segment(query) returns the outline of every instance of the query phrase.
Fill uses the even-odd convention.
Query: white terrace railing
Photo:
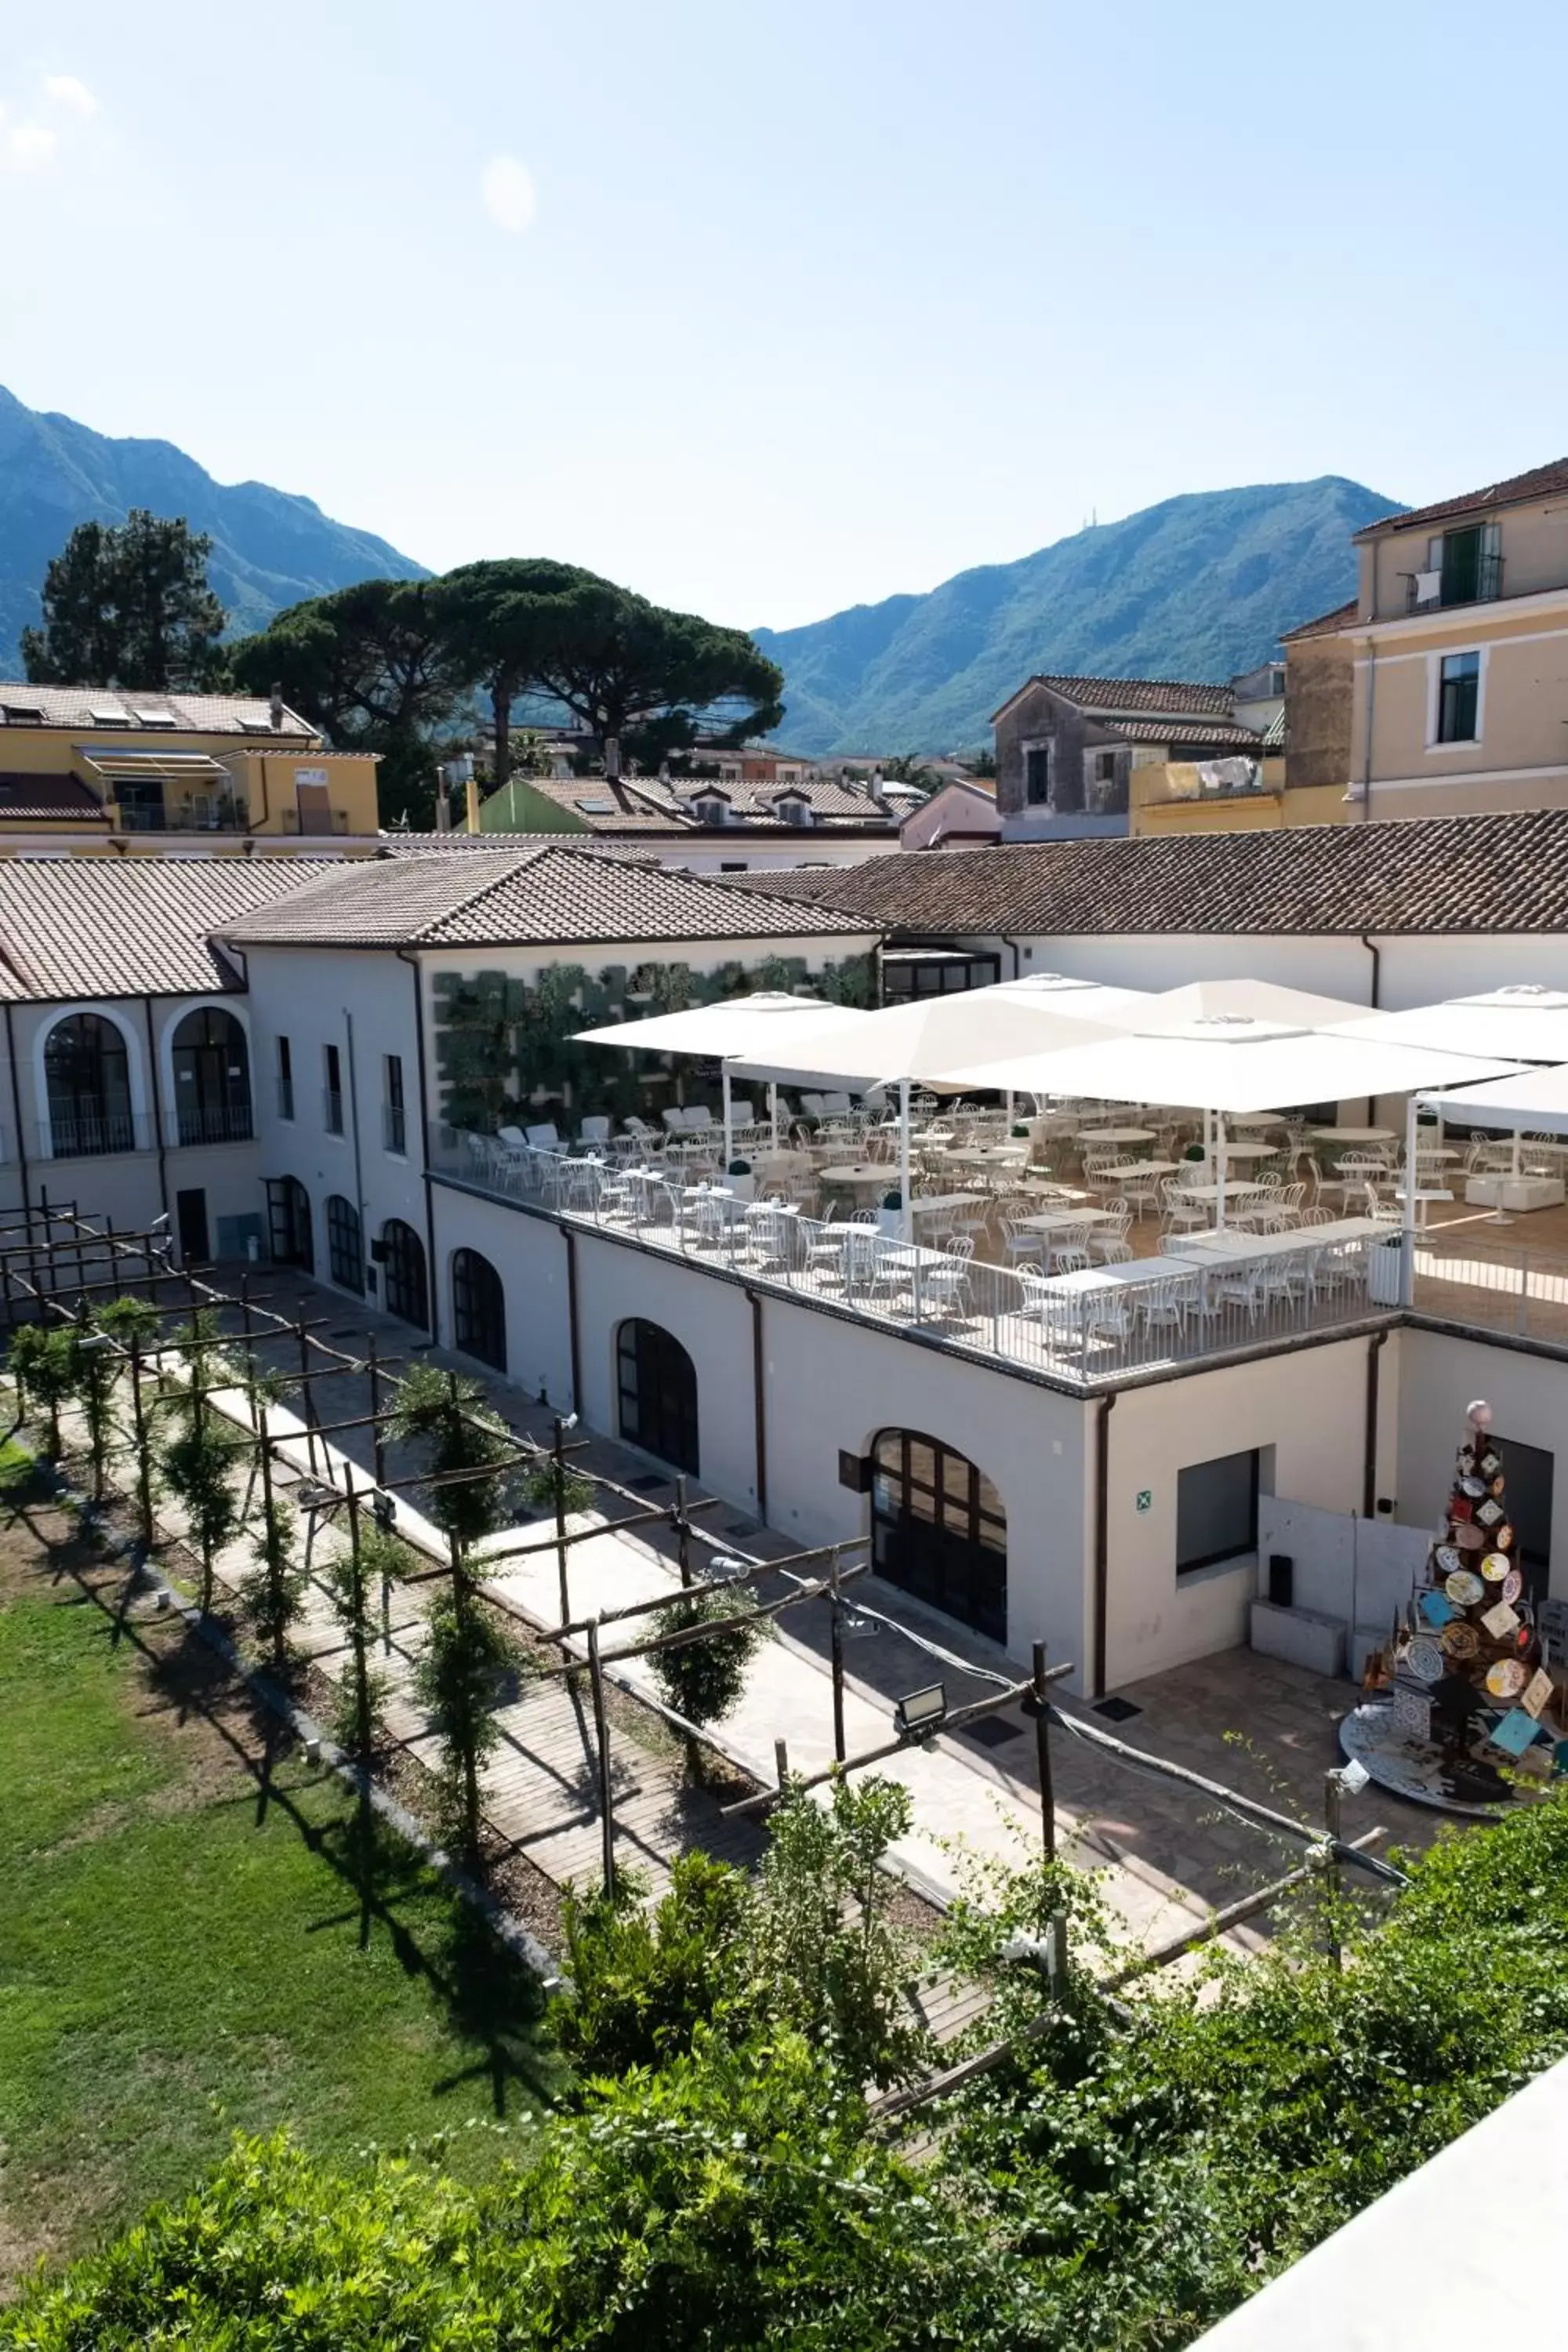
[[[431,1134],[430,1169],[498,1198],[517,1201],[742,1276],[749,1284],[842,1307],[870,1322],[921,1331],[967,1349],[1088,1387],[1167,1365],[1267,1345],[1387,1310],[1397,1300],[1396,1247],[1367,1235],[1316,1243],[1304,1228],[1300,1248],[1238,1263],[1146,1261],[1048,1276],[902,1241],[867,1223],[826,1223],[777,1202],[743,1202],[728,1191],[684,1182],[678,1169],[630,1169],[549,1150],[510,1149],[488,1137],[439,1128]]]

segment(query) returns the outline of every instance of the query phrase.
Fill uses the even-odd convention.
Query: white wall
[[[1397,1519],[1405,1525],[1436,1528],[1443,1516],[1469,1402],[1483,1398],[1493,1406],[1495,1430],[1505,1453],[1509,1437],[1554,1455],[1551,1591],[1568,1597],[1568,1456],[1563,1442],[1568,1428],[1568,1363],[1447,1334],[1408,1328],[1398,1333],[1399,1376],[1396,1470]]]
[[[1107,1685],[1113,1688],[1246,1641],[1247,1607],[1256,1589],[1256,1555],[1176,1579],[1177,1475],[1182,1468],[1252,1448],[1272,1449],[1272,1490],[1279,1496],[1334,1511],[1360,1511],[1363,1495],[1367,1339],[1360,1338],[1120,1393],[1111,1412],[1108,1514],[1110,1567],[1107,1619]]]
[[[1168,933],[1018,937],[1020,975],[1047,970],[1114,984],[1159,990],[1206,979],[1251,977],[1341,997],[1357,1005],[1371,1005],[1373,958],[1360,939],[1350,935]],[[1568,989],[1568,933],[1493,934],[1464,929],[1456,914],[1454,929],[1436,935],[1371,935],[1379,951],[1378,1008],[1394,1012],[1522,982]],[[1010,977],[1010,950],[1002,946],[1003,978]]]
[[[563,1412],[578,1409],[572,1381],[566,1240],[563,1229],[552,1221],[438,1184],[433,1188],[437,1255],[432,1285],[445,1344],[453,1345],[451,1258],[457,1248],[476,1249],[494,1265],[502,1279],[505,1301],[508,1379],[535,1401],[542,1397]]]

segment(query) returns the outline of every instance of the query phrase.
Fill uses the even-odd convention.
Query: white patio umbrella
[[[732,1129],[731,1076],[726,1058],[742,1052],[760,1052],[775,1042],[783,1047],[798,1033],[841,1034],[872,1017],[860,1010],[779,992],[757,992],[722,1002],[577,1033],[574,1042],[721,1060],[723,1161],[727,1170],[731,1159]],[[778,1141],[776,1087],[770,1087],[770,1111],[775,1149]]]
[[[1023,975],[995,985],[1004,994],[1048,999],[1052,1010],[1067,1017],[1127,1026],[1148,1006],[1158,1000],[1147,991],[1093,982],[1058,973],[1040,972]]]
[[[1225,1114],[1279,1109],[1303,1103],[1399,1095],[1414,1097],[1418,1089],[1510,1074],[1518,1065],[1500,1061],[1489,1066],[1470,1056],[1360,1037],[1355,1027],[1317,1031],[1233,1016],[1218,1016],[1171,1031],[1125,1035],[1050,1055],[959,1066],[936,1074],[952,1085],[1044,1089],[1100,1099],[1155,1103],[1218,1113],[1216,1223],[1224,1223],[1226,1175]],[[1413,1223],[1413,1184],[1406,1183],[1405,1215]]]
[[[1547,1135],[1568,1135],[1568,1066],[1557,1066],[1531,1068],[1513,1077],[1423,1095],[1422,1106],[1436,1110],[1440,1122],[1448,1119],[1512,1131],[1511,1176],[1517,1180],[1521,1172],[1521,1135],[1526,1125]],[[1494,1223],[1510,1223],[1500,1201]]]
[[[1489,992],[1398,1012],[1363,1014],[1354,1024],[1356,1034],[1391,1043],[1436,1045],[1452,1052],[1501,1056],[1521,1062],[1568,1064],[1568,993],[1535,985],[1510,985]]]
[[[1012,1053],[1039,1058],[1098,1037],[1109,1041],[1119,1034],[1108,1025],[1071,1019],[1058,1012],[1049,998],[1033,998],[999,986],[911,1002],[866,1015],[853,1031],[802,1032],[782,1050],[739,1055],[733,1075],[860,1091],[897,1080],[899,1089],[900,1196],[905,1235],[912,1230],[910,1202],[910,1087],[931,1078],[962,1059]],[[977,1081],[1004,1092],[1012,1091],[1005,1079]]]
[[[1319,1028],[1355,1021],[1366,1009],[1353,1002],[1251,978],[1199,981],[1154,993],[1142,1002],[1136,1025],[1140,1033],[1184,1028],[1200,1020],[1237,1017],[1293,1027]]]

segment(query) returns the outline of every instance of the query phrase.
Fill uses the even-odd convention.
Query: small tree
[[[465,1551],[503,1524],[505,1499],[504,1465],[514,1451],[507,1432],[489,1404],[480,1383],[470,1378],[444,1373],[432,1365],[417,1365],[405,1375],[397,1390],[390,1424],[395,1438],[427,1446],[429,1473],[433,1480],[458,1474],[452,1485],[433,1484],[428,1499],[429,1517]]]
[[[905,2008],[900,1990],[910,1966],[910,1948],[890,1916],[894,1884],[880,1866],[889,1845],[908,1832],[912,1816],[910,1794],[901,1785],[873,1775],[857,1783],[837,1776],[826,1809],[795,1788],[771,1816],[769,1846],[761,1869],[749,1952],[753,2011],[758,2020],[795,2026],[816,2042],[826,2044],[851,2080],[887,2083],[913,2077],[926,2059],[929,2038]]]
[[[623,1876],[618,1894],[580,1898],[569,1888],[562,1901],[567,1966],[574,1995],[558,2014],[561,2044],[584,2074],[622,2074],[636,2066],[658,2068],[690,2050],[697,2027],[713,2021],[734,1978],[736,1955],[743,1947],[751,1901],[744,1874],[695,1852],[678,1858],[672,1865],[669,1890],[652,1909],[639,1896],[634,1882]]]
[[[744,1693],[747,1667],[768,1633],[768,1622],[744,1596],[731,1591],[710,1588],[688,1591],[659,1614],[659,1632],[698,1633],[702,1627],[723,1627],[653,1653],[647,1661],[660,1695],[675,1712],[700,1727],[722,1720],[731,1713]],[[695,1778],[701,1769],[701,1744],[689,1733],[685,1738],[689,1770]]]
[[[247,1441],[221,1420],[210,1401],[212,1391],[233,1376],[219,1341],[216,1315],[203,1308],[173,1342],[187,1363],[187,1381],[166,1386],[163,1401],[174,1434],[165,1437],[157,1460],[162,1480],[187,1513],[190,1538],[202,1561],[201,1607],[205,1614],[211,1610],[215,1555],[241,1531],[245,1516],[235,1476]]]
[[[76,1392],[76,1332],[68,1326],[40,1323],[24,1324],[12,1334],[8,1365],[18,1390],[18,1413],[22,1412],[27,1396],[47,1412],[49,1458],[58,1463],[64,1451],[59,1412]]]
[[[391,1584],[420,1570],[422,1564],[407,1545],[372,1523],[367,1525],[356,1508],[351,1521],[351,1541],[330,1561],[325,1577],[329,1599],[349,1642],[349,1672],[339,1686],[333,1734],[346,1755],[358,1763],[368,1764],[380,1742],[389,1683],[371,1664],[373,1588],[378,1583],[384,1595]]]
[[[253,1551],[257,1568],[242,1587],[242,1601],[247,1618],[268,1654],[272,1671],[279,1685],[288,1683],[294,1664],[289,1636],[302,1612],[307,1579],[296,1558],[294,1520],[289,1507],[268,1492],[263,1504],[259,1531]]]
[[[71,1334],[74,1357],[74,1391],[87,1423],[94,1504],[101,1503],[105,1492],[109,1457],[116,1430],[116,1404],[126,1349],[157,1331],[159,1319],[156,1309],[142,1297],[129,1295],[100,1308],[91,1318],[85,1317]]]
[[[500,1681],[518,1662],[519,1653],[498,1615],[483,1607],[459,1579],[454,1591],[443,1591],[430,1612],[427,1644],[416,1671],[415,1688],[443,1745],[442,1794],[445,1812],[457,1830],[466,1859],[477,1864],[481,1853],[480,1768],[500,1738],[492,1710]]]

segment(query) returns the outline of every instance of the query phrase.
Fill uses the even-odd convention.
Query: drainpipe
[[[1003,945],[1011,950],[1013,961],[1012,979],[1016,980],[1020,977],[1021,967],[1020,950],[1017,941],[1007,935],[998,935]]]
[[[745,1293],[752,1309],[752,1340],[755,1479],[755,1496],[758,1518],[766,1523],[768,1505],[768,1464],[765,1401],[763,1315],[762,1298],[749,1288]]]
[[[1380,1383],[1380,1356],[1388,1338],[1387,1330],[1379,1330],[1370,1338],[1367,1360],[1363,1467],[1363,1517],[1369,1519],[1374,1517],[1377,1495],[1377,1431]]]
[[[7,999],[4,1007],[8,1062],[10,1066],[10,1090],[16,1130],[23,1209],[29,1207],[29,1171],[23,1121],[12,1004]]]
[[[576,1236],[571,1225],[563,1223],[560,1226],[565,1247],[567,1277],[569,1357],[573,1410],[579,1412],[582,1408],[581,1358],[576,1244]]]
[[[1360,942],[1367,950],[1371,959],[1370,992],[1370,1010],[1380,1010],[1381,982],[1381,948],[1364,930],[1359,936]],[[1365,1119],[1368,1126],[1373,1125],[1375,1107],[1373,1098],[1368,1097],[1365,1101]]]
[[[1093,1562],[1092,1567],[1092,1632],[1090,1698],[1099,1698],[1106,1687],[1109,1577],[1109,1522],[1110,1419],[1117,1400],[1114,1391],[1102,1397],[1096,1426]]]
[[[1367,692],[1365,722],[1363,731],[1363,822],[1370,821],[1372,814],[1372,776],[1373,726],[1375,701],[1375,673],[1376,653],[1375,642],[1369,636],[1367,640]]]
[[[347,1051],[350,1115],[356,1191],[356,1204],[361,1223],[362,1246],[368,1202],[364,1197],[359,1112],[357,1096],[357,1070],[353,1014],[344,1007],[343,1013]],[[433,1260],[429,1281],[434,1287],[435,1274]]]
[[[437,1255],[433,1199],[433,1181],[428,1164],[429,1122],[421,968],[416,954],[400,947],[394,951],[398,960],[407,964],[413,975],[416,1038],[416,1065],[420,1129],[420,1159],[426,1198],[426,1243],[429,1270],[429,1298],[432,1344],[440,1345],[440,1301],[443,1289]]]
[[[149,1073],[155,1139],[158,1160],[159,1193],[164,1218],[173,1221],[167,1181],[166,1148],[163,1121],[151,995],[144,993],[142,998],[149,1062]]]

